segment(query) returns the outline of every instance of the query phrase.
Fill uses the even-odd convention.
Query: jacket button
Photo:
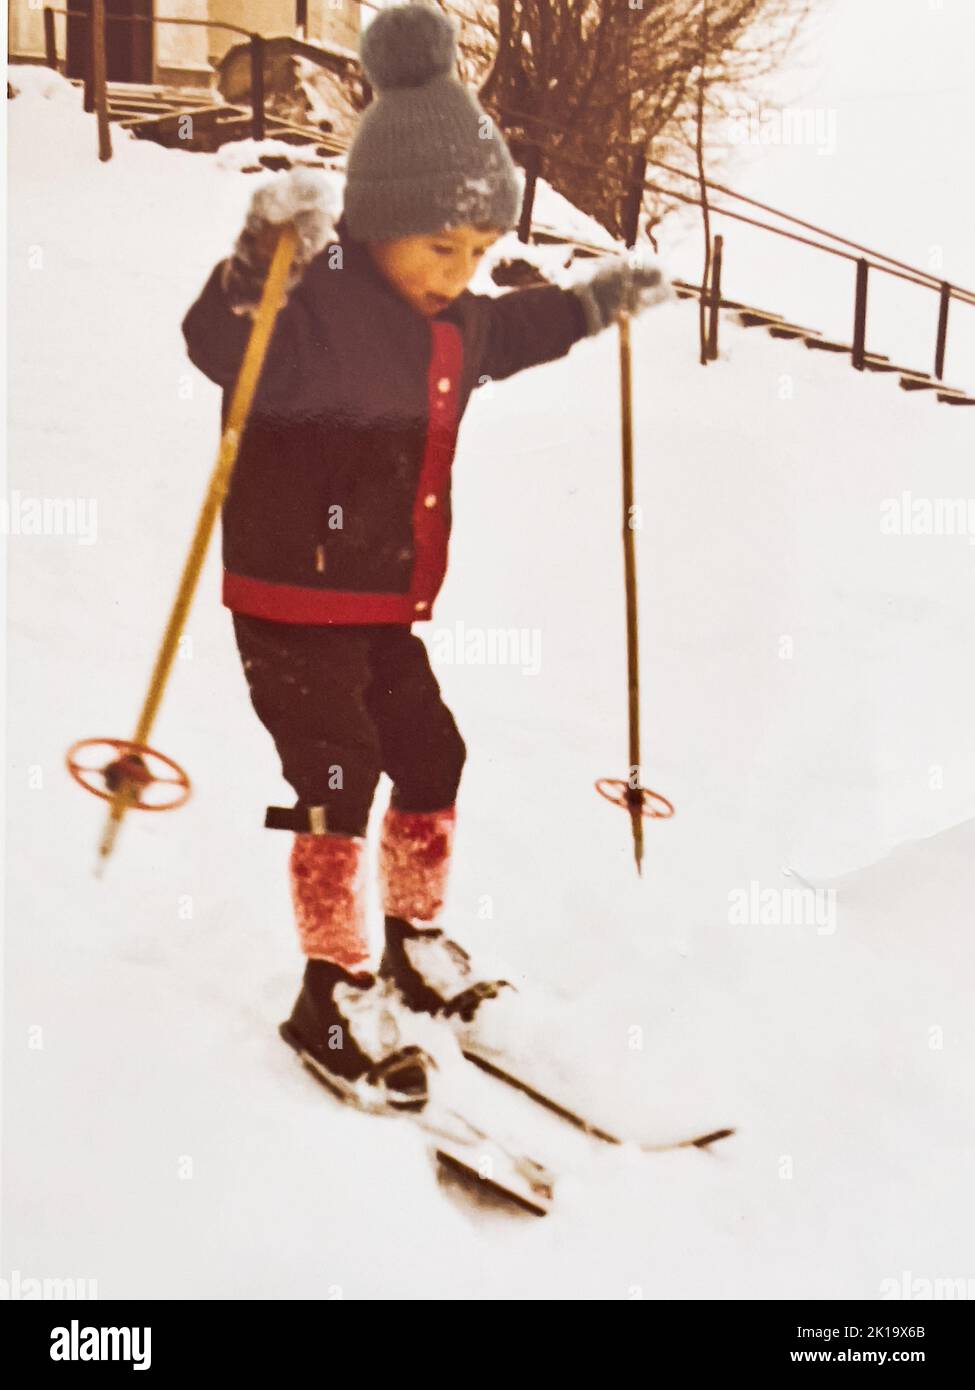
[[[445,393],[449,391],[451,386],[451,381],[449,377],[444,376],[439,379],[437,383],[437,388],[440,393]]]
[[[415,603],[414,607],[415,611],[420,612],[425,611],[429,606],[429,602],[422,600]]]
[[[431,508],[435,506],[438,500],[436,494],[430,493],[425,496],[424,501],[424,506],[427,508]]]

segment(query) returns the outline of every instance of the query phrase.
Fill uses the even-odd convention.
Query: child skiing
[[[441,11],[409,4],[381,11],[363,34],[360,57],[375,92],[348,154],[344,209],[336,222],[328,183],[308,170],[296,170],[257,190],[233,254],[217,265],[182,325],[190,359],[224,390],[225,414],[278,232],[288,222],[297,231],[298,249],[223,510],[223,588],[254,709],[272,736],[297,802],[292,810],[269,808],[266,825],[295,833],[288,868],[305,978],[283,1036],[346,1085],[366,1080],[395,1105],[422,1106],[426,1079],[418,1048],[396,1048],[377,1023],[384,981],[396,986],[409,1007],[466,1024],[503,982],[480,979],[466,954],[441,926],[466,747],[411,624],[429,620],[446,570],[450,519],[450,474],[457,429],[474,387],[565,355],[575,342],[670,295],[658,267],[618,262],[568,290],[549,284],[489,298],[466,289],[481,255],[517,221],[520,187],[503,137],[472,95],[455,79],[456,29]],[[379,867],[386,940],[378,976],[369,968],[362,874],[368,818],[381,771],[394,784],[381,829]]]

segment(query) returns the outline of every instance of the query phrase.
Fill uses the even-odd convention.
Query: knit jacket
[[[588,331],[582,304],[573,291],[546,284],[491,297],[465,291],[430,320],[402,298],[339,218],[334,240],[315,257],[279,312],[223,508],[223,604],[237,612],[284,623],[322,624],[410,623],[429,619],[446,570],[451,520],[451,469],[459,425],[473,388],[565,355]],[[223,390],[224,423],[252,321],[233,312],[221,285],[220,261],[182,323],[189,359]]]

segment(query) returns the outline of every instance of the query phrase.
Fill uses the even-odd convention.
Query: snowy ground
[[[178,815],[129,817],[104,880],[91,875],[103,810],[64,774],[63,750],[81,735],[130,733],[217,444],[218,392],[187,363],[178,325],[212,265],[229,248],[255,180],[218,161],[118,139],[114,161],[99,166],[90,122],[71,101],[26,94],[10,103],[10,426],[6,498],[83,498],[94,535],[9,535],[2,1275],[95,1278],[104,1297],[586,1298],[880,1296],[883,1279],[971,1276],[971,895],[975,880],[975,668],[971,640],[972,535],[884,534],[888,499],[968,498],[972,419],[835,360],[725,324],[720,364],[697,367],[693,306],[670,304],[633,325],[645,780],[677,803],[673,821],[648,824],[644,878],[634,873],[626,818],[595,795],[593,779],[625,773],[625,665],[619,525],[618,359],[612,332],[474,399],[458,444],[450,575],[424,637],[468,745],[449,920],[471,949],[499,960],[527,995],[543,1051],[602,1116],[648,1141],[732,1123],[740,1132],[718,1152],[650,1156],[607,1150],[541,1125],[537,1143],[566,1173],[558,1210],[544,1222],[474,1209],[438,1186],[413,1130],[334,1108],[276,1038],[301,976],[284,871],[290,839],[261,830],[264,806],[286,795],[270,741],[248,703],[212,548],[153,741],[192,771],[196,795]],[[451,639],[502,629],[524,634],[524,661],[478,665],[451,659]],[[820,890],[804,925],[781,923],[804,879]]]

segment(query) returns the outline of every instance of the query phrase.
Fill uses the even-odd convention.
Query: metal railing
[[[709,213],[731,219],[845,260],[855,265],[851,362],[856,370],[863,370],[869,355],[866,348],[868,283],[871,270],[918,285],[937,294],[939,301],[934,357],[934,378],[943,381],[950,304],[952,300],[975,306],[975,292],[774,207],[712,180],[704,180],[706,195],[697,197],[646,178],[648,166],[702,187],[699,175],[661,161],[651,161],[641,145],[619,150],[621,157],[631,162],[631,175],[614,180],[625,199],[623,220],[625,241],[631,246],[635,244],[644,193],[648,191],[695,206],[706,207]],[[520,227],[530,226],[535,183],[541,172],[547,151],[543,141],[519,132],[518,139],[527,147],[529,158]],[[717,307],[721,299],[722,256],[719,248],[709,284],[700,287],[713,309],[708,344],[716,356]],[[828,241],[819,240],[714,203],[708,195],[711,191],[771,215]],[[501,110],[505,116],[564,135],[573,133],[551,121],[505,105]],[[597,166],[551,150],[552,159],[592,174]]]
[[[939,302],[934,358],[934,379],[943,381],[951,301],[975,305],[975,292],[755,199],[724,185],[662,161],[650,161],[645,147],[639,143],[616,151],[630,166],[630,175],[615,180],[624,201],[623,218],[626,244],[635,245],[644,195],[647,191],[706,209],[708,213],[743,223],[852,263],[855,267],[851,363],[856,370],[863,370],[869,357],[866,346],[869,274],[871,270],[918,285],[937,294]],[[522,242],[529,239],[536,184],[548,152],[559,163],[593,174],[597,166],[547,148],[526,130],[543,128],[560,135],[577,133],[537,115],[504,105],[499,108],[507,124],[524,124],[517,137],[525,149],[525,190],[517,232]],[[177,17],[114,15],[105,17],[114,22],[191,25],[235,33],[247,39],[250,44],[252,135],[255,140],[265,139],[265,36],[227,22]],[[711,308],[706,357],[716,358],[718,312],[722,297],[723,238],[717,237],[709,283],[700,285],[700,294]],[[49,68],[58,69],[54,15],[60,14],[93,22],[93,12],[44,6],[45,57]],[[711,191],[815,234],[826,242],[711,202]],[[698,198],[646,178],[648,166],[697,185]],[[294,51],[330,67],[338,58],[299,39],[290,39]],[[92,57],[95,47],[89,35],[84,107],[90,112],[96,109]],[[367,101],[371,92],[363,75]]]

